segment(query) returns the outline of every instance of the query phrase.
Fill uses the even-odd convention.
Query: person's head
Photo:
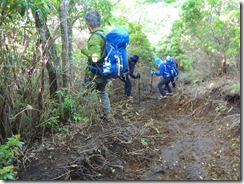
[[[155,58],[155,59],[154,61],[156,65],[160,65],[163,61],[159,58]]]
[[[133,55],[131,58],[131,60],[135,63],[137,63],[139,59],[139,56],[137,55]]]
[[[90,10],[92,11],[88,11],[85,16],[85,21],[88,26],[89,30],[92,29],[96,29],[94,28],[100,27],[101,23],[101,18],[100,14],[96,11],[94,10]]]

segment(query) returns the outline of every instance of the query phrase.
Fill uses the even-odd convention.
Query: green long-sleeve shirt
[[[97,34],[93,34],[96,31],[104,31],[100,28],[96,28],[90,33],[92,34],[88,41],[87,44],[87,48],[85,47],[81,49],[81,53],[88,57],[88,62],[92,62],[92,55],[95,54],[98,56],[98,60],[100,60],[103,56],[103,54],[105,46],[104,40],[101,36]],[[99,62],[98,64],[100,64]]]

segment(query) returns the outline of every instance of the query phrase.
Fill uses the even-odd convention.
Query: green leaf
[[[14,180],[15,178],[14,174],[13,174],[9,173],[11,174],[6,174],[4,178],[4,180]]]
[[[146,147],[148,146],[148,145],[147,141],[143,138],[141,138],[141,144]]]
[[[23,17],[24,16],[26,11],[26,7],[24,6],[22,6],[20,10],[20,15]]]

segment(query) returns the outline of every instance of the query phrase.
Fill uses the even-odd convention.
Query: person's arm
[[[138,78],[134,75],[135,64],[129,64],[129,75],[134,79]]]
[[[135,77],[134,72],[135,68],[135,64],[129,64],[129,75],[134,79],[136,79],[140,78],[139,72]]]
[[[99,61],[103,56],[104,46],[104,42],[103,38],[99,35],[95,34],[93,34],[88,41],[87,45],[87,49],[86,47],[81,48],[81,53],[88,57],[88,60],[91,61],[92,61],[92,55],[96,54]]]
[[[162,63],[159,67],[159,71],[155,71],[154,74],[154,75],[158,76],[162,76],[165,69],[165,67]]]

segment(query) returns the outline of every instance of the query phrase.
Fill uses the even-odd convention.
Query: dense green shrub
[[[1,145],[0,146],[0,161],[1,159],[0,166],[0,180],[15,180],[15,177],[17,173],[14,169],[13,163],[18,155],[19,155],[19,151],[22,147],[24,143],[19,140],[21,135],[17,134],[7,139],[8,140],[5,144]]]

